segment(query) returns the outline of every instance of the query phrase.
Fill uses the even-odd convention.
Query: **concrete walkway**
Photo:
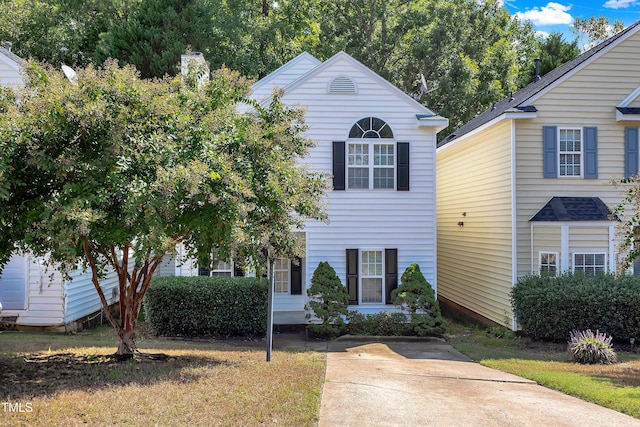
[[[455,350],[443,340],[419,341],[385,341],[375,342],[342,338],[327,344],[327,367],[320,412],[319,427],[354,426],[553,426],[640,426],[640,420],[619,413],[543,387],[532,381],[481,366]]]

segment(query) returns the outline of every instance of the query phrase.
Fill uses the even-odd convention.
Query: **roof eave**
[[[446,128],[449,124],[449,119],[436,115],[431,116],[419,114],[415,114],[418,121],[418,127],[434,127],[436,132],[436,133]]]

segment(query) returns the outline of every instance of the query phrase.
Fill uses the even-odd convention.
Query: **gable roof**
[[[554,197],[529,221],[611,221],[611,213],[608,208],[600,198],[596,197]]]
[[[448,143],[457,139],[506,113],[513,112],[533,112],[537,111],[534,106],[528,104],[534,97],[549,88],[565,76],[574,72],[582,65],[606,52],[612,45],[619,41],[636,32],[640,27],[640,20],[617,34],[573,59],[547,73],[539,80],[530,84],[517,92],[503,99],[490,108],[457,129],[438,144],[438,148]]]
[[[11,61],[15,63],[16,67],[15,68],[23,67],[27,65],[26,61],[15,54],[6,48],[0,47],[0,55],[1,55],[7,58]]]
[[[272,82],[275,83],[281,75],[293,70],[298,66],[306,63],[310,64],[311,68],[318,66],[322,62],[307,52],[303,52],[294,58],[284,64],[263,78],[254,83],[252,87],[254,91],[259,89],[263,86],[267,85]],[[304,72],[297,76],[298,77],[304,73]]]
[[[429,126],[446,127],[448,123],[448,119],[440,116],[421,104],[385,79],[370,69],[360,62],[343,51],[341,51],[290,83],[284,89],[285,93],[293,90],[318,74],[330,67],[337,62],[343,60],[350,63],[353,66],[376,81],[405,102],[416,108],[416,119],[422,124]]]

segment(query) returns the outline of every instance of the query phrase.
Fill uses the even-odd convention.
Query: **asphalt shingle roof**
[[[611,212],[601,199],[597,197],[554,197],[529,221],[611,221]]]
[[[640,25],[640,20],[605,41],[544,75],[541,79],[528,85],[514,94],[505,98],[497,103],[491,108],[485,111],[453,132],[443,140],[438,143],[438,147],[445,145],[500,116],[509,110],[513,109],[527,112],[527,109],[536,108],[525,104],[528,100],[586,61],[604,50],[614,42],[630,32]]]

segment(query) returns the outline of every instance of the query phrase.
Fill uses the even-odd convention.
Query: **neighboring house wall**
[[[64,282],[64,323],[67,324],[102,310],[102,304],[91,278],[91,271],[76,270],[70,273],[72,280]],[[119,302],[119,287],[117,274],[112,269],[104,278],[100,279],[100,285],[107,301],[110,305]]]
[[[640,81],[637,77],[637,71],[640,66],[640,34],[636,34],[591,62],[532,102],[539,111],[535,120],[517,122],[517,158],[516,162],[518,203],[518,276],[531,271],[530,232],[529,220],[553,196],[598,196],[606,205],[613,206],[622,199],[622,192],[612,186],[610,179],[624,177],[624,142],[625,128],[630,122],[616,122],[616,106],[638,87]],[[572,128],[597,127],[597,179],[571,177],[543,178],[543,126],[554,126]],[[584,152],[582,166],[584,170]],[[614,260],[611,266],[615,268]]]
[[[0,47],[0,85],[14,88],[18,88],[24,85],[21,68],[26,62],[11,52],[4,48]]]
[[[512,191],[513,187],[512,166],[511,120],[505,120],[484,131],[439,150],[437,165],[438,189],[437,195],[438,223],[438,274],[439,296],[461,306],[472,307],[476,313],[503,324],[505,318],[511,319],[511,307],[509,296],[513,275],[512,214]]]
[[[611,208],[623,198],[622,190],[611,186],[611,179],[625,177],[625,167],[638,171],[637,129],[640,124],[637,96],[640,92],[637,70],[640,65],[640,27],[636,24],[617,36],[554,71],[488,110],[453,133],[438,149],[439,286],[441,295],[489,320],[515,328],[515,323],[506,322],[502,311],[510,313],[509,291],[519,276],[544,270],[573,271],[577,262],[586,265],[596,264],[597,271],[614,271],[617,263],[615,225],[602,210],[592,215],[581,208],[598,199]],[[475,225],[473,213],[462,207],[473,201],[488,207],[502,205],[493,193],[505,194],[508,168],[514,172],[513,222],[481,224],[486,233],[474,240],[467,238],[467,226]],[[489,267],[496,275],[493,281],[483,281],[484,268],[471,262],[459,262],[459,271],[447,263],[445,254],[463,253],[470,261],[492,252],[495,239],[490,234],[507,235],[515,226],[513,259],[505,250],[502,268]],[[560,155],[560,138],[567,136],[565,130],[575,129],[580,138],[580,176],[561,176]],[[537,216],[544,207],[561,198],[581,207],[564,220],[560,214],[549,220]],[[455,239],[455,231],[446,229],[458,221],[465,221],[458,234],[462,241]],[[513,264],[512,277],[496,274]],[[495,164],[510,154],[513,160],[508,166]],[[468,276],[478,275],[481,279],[468,284]],[[628,149],[630,141],[634,141],[635,155]],[[492,310],[488,308],[489,302],[498,302]],[[616,107],[628,107],[626,112],[618,111]],[[467,212],[467,218],[460,218],[460,212]],[[465,177],[466,181],[467,188],[459,184]],[[496,181],[493,176],[506,175]]]

